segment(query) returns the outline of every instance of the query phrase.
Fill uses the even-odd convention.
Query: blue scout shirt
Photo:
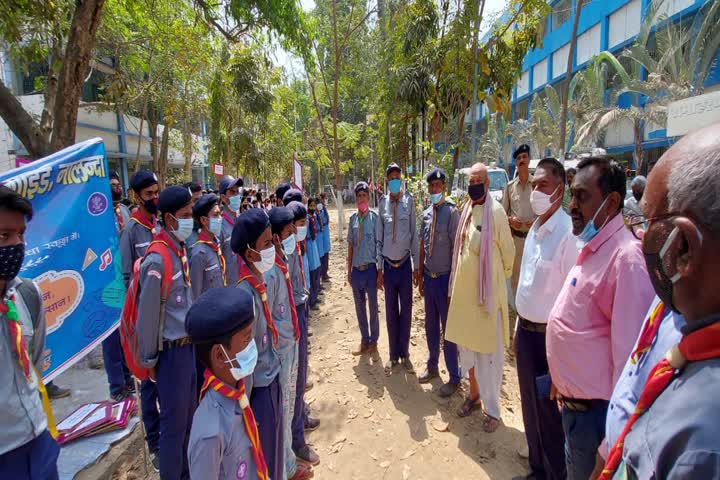
[[[296,252],[288,257],[288,266],[291,278],[294,302],[297,307],[307,302],[308,295],[308,291],[303,280],[304,275],[301,269],[300,260],[301,258],[297,252]]]
[[[277,352],[281,358],[285,358],[290,351],[294,348],[296,342],[288,291],[286,280],[283,273],[277,265],[274,265],[272,269],[263,274],[267,286],[268,298],[272,300],[270,307],[275,326],[279,335],[279,340]]]
[[[357,212],[351,216],[349,224],[347,242],[353,246],[352,267],[356,267],[375,263],[377,259],[377,244],[376,240],[377,226],[379,219],[378,215],[374,211],[369,210],[365,217],[361,217]],[[362,224],[362,239],[359,238],[360,224]]]
[[[128,287],[133,274],[133,267],[136,260],[143,257],[148,247],[153,239],[153,231],[147,228],[136,221],[132,219],[126,223],[120,234],[119,247],[122,264],[122,273],[126,289]]]
[[[232,224],[224,217],[227,215],[227,209],[223,206],[223,212],[224,212],[220,238],[221,250],[226,260],[227,280],[227,286],[233,286],[237,284],[239,277],[239,271],[238,256],[232,251],[231,244],[232,231],[234,226],[234,220]]]
[[[416,226],[416,215],[413,197],[404,191],[397,201],[397,218],[394,220],[395,201],[388,195],[384,196],[379,205],[379,216],[380,220],[377,225],[377,270],[383,270],[383,257],[393,261],[399,261],[411,256],[413,260],[413,269],[417,269],[419,260],[418,241]],[[393,242],[393,222],[396,222],[395,237]]]
[[[321,215],[323,219],[324,223],[323,235],[325,240],[325,245],[326,253],[330,253],[331,249],[330,226],[329,215],[328,211],[326,206],[323,206],[323,210],[321,211]]]
[[[189,262],[190,275],[192,286],[193,298],[196,299],[205,291],[212,288],[220,288],[224,287],[223,272],[218,255],[209,244],[201,243],[196,243],[191,247],[192,253]]]
[[[438,206],[430,205],[423,211],[421,223],[421,236],[423,240],[425,259],[424,267],[430,272],[437,274],[449,273],[451,269],[453,250],[453,244],[460,219],[460,216],[454,204],[447,200]],[[431,235],[434,216],[438,216],[435,220],[434,238],[432,240],[433,250],[430,256]]]

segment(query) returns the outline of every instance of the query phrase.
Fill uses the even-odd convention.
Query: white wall
[[[633,144],[634,143],[633,122],[629,119],[624,119],[610,125],[606,131],[605,142],[606,147],[610,147]]]
[[[567,72],[567,63],[569,52],[569,44],[567,44],[555,51],[552,55],[552,59],[553,63],[552,68],[552,78],[554,79]]]
[[[538,63],[533,67],[533,90],[537,89],[547,83],[548,61],[546,57],[545,59]]]
[[[528,93],[529,91],[529,70],[524,72],[523,72],[518,82],[517,87],[517,96],[519,97]]]
[[[597,24],[585,32],[577,38],[577,58],[576,62],[578,66],[589,60],[594,56],[600,53],[600,24]]]
[[[608,31],[609,39],[609,47],[613,47],[638,34],[642,23],[641,16],[641,0],[634,0],[612,13],[609,17],[609,27]]]

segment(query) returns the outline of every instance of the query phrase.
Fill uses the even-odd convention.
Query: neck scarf
[[[172,251],[181,261],[184,278],[187,286],[189,289],[191,287],[191,283],[189,269],[189,265],[184,244],[179,250],[170,238],[165,230],[163,228],[155,237],[154,242],[158,242],[164,245]]]
[[[483,209],[480,256],[477,286],[477,303],[484,306],[489,314],[493,316],[495,309],[492,276],[493,254],[493,220],[492,211],[494,199],[487,193]],[[471,222],[473,206],[470,199],[465,205],[454,243],[451,278],[450,285],[454,286],[454,277],[459,267],[458,262],[467,236],[467,229]]]
[[[229,214],[228,212],[229,210],[225,207],[223,207],[221,212],[222,216],[231,226],[235,225],[236,218]]]
[[[297,313],[294,301],[294,297],[291,280],[288,268],[286,264],[279,254],[276,253],[275,263],[281,271],[283,273],[288,291],[291,314],[295,335],[296,340],[300,340],[300,335],[299,324],[298,320]]]
[[[246,433],[251,443],[251,448],[256,467],[259,480],[268,480],[268,468],[265,461],[255,417],[246,394],[244,380],[239,380],[237,389],[234,389],[220,380],[211,373],[207,368],[204,373],[205,380],[200,392],[200,399],[202,399],[206,391],[211,388],[223,396],[237,401],[241,408]]]
[[[648,320],[645,324],[639,338],[635,351],[631,354],[630,359],[633,364],[636,364],[651,347],[653,342],[656,337],[665,314],[666,308],[663,302],[659,302],[653,310]]]
[[[116,220],[118,224],[119,229],[121,230],[124,228],[125,224],[121,211],[119,203],[115,205],[114,210],[116,216]]]
[[[0,313],[6,317],[9,332],[13,345],[13,349],[18,359],[19,364],[28,382],[31,382],[30,369],[31,371],[31,364],[28,352],[26,346],[14,301],[14,295],[4,303],[0,303]]]
[[[278,345],[279,335],[274,323],[269,306],[267,297],[266,288],[264,281],[261,283],[256,278],[239,255],[238,254],[239,276],[238,284],[243,281],[246,280],[255,291],[260,295],[264,313],[268,327],[271,332],[274,346]]]
[[[637,420],[652,406],[654,402],[673,380],[678,377],[688,362],[700,361],[720,357],[720,325],[717,321],[683,336],[679,343],[671,348],[667,355],[651,371],[646,381],[634,411],[608,455],[603,471],[599,478],[603,480],[610,480],[621,463],[624,440]]]
[[[227,286],[226,265],[226,261],[222,252],[214,238],[209,235],[205,230],[201,230],[198,236],[198,239],[196,243],[200,243],[208,245],[217,255],[221,269],[222,269],[223,281],[224,286]]]
[[[156,232],[156,221],[154,217],[152,223],[141,213],[139,209],[133,212],[131,216],[131,220],[136,222],[152,232],[154,235]]]

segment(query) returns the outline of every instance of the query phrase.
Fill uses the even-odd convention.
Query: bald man
[[[489,195],[490,183],[486,167],[479,162],[471,167],[468,191],[470,199],[465,205],[455,239],[450,285],[451,297],[447,323],[446,340],[459,344],[462,369],[469,372],[471,389],[468,397],[457,414],[463,418],[482,405],[484,411],[483,430],[489,433],[495,432],[501,422],[499,400],[504,358],[504,346],[509,338],[508,325],[508,310],[506,281],[512,275],[515,250],[506,214],[502,206]]]

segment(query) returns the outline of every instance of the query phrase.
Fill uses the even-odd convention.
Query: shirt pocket
[[[173,273],[173,279],[169,296],[166,303],[174,309],[182,309],[188,306],[187,291],[183,271]]]

